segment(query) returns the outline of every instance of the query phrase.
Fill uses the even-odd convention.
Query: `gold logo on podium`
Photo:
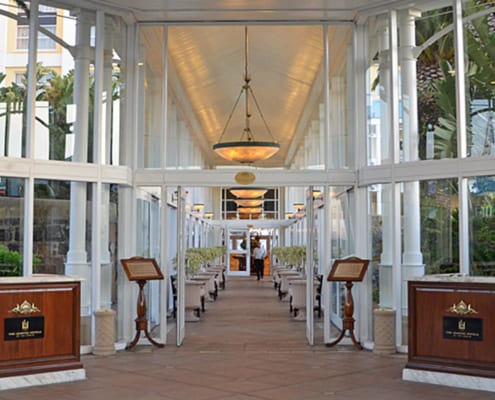
[[[474,309],[472,308],[471,304],[467,304],[463,301],[461,300],[458,304],[454,304],[446,311],[451,312],[460,315],[477,314],[478,312]]]
[[[458,327],[459,331],[465,331],[466,327],[466,323],[465,321],[461,319],[458,323]]]
[[[40,309],[33,304],[35,303],[31,303],[26,300],[25,300],[19,305],[18,303],[11,311],[11,312],[19,314],[29,314],[37,312],[40,312]]]
[[[28,331],[29,329],[29,321],[25,319],[24,319],[21,324],[21,327],[23,331]]]

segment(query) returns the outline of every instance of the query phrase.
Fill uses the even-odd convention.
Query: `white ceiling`
[[[323,35],[321,26],[274,26],[257,25],[248,27],[249,45],[248,69],[251,76],[251,87],[267,126],[255,106],[251,102],[250,109],[251,114],[250,127],[256,140],[274,140],[280,143],[281,149],[275,156],[260,165],[271,166],[279,166],[284,164],[293,137],[301,117],[301,113],[310,98],[310,93],[320,67],[323,51]],[[202,139],[212,157],[211,148],[220,138],[226,125],[227,127],[221,142],[239,140],[245,126],[244,107],[244,96],[240,99],[239,104],[233,108],[244,83],[244,26],[230,26],[172,27],[169,32],[169,42],[170,56],[202,131]],[[217,157],[212,161],[216,165],[229,163]],[[320,100],[321,87],[313,101]],[[234,114],[227,126],[229,115],[234,108]]]
[[[83,7],[106,10],[142,22],[170,23],[169,42],[170,77],[174,78],[170,86],[188,115],[193,117],[187,122],[211,167],[232,164],[216,156],[211,148],[219,139],[241,89],[244,77],[244,26],[248,26],[249,38],[249,67],[252,88],[272,136],[267,131],[255,108],[251,105],[251,127],[256,140],[274,140],[280,143],[282,149],[271,159],[256,165],[262,167],[283,167],[290,163],[296,148],[301,145],[302,133],[312,115],[303,114],[304,109],[315,110],[322,97],[321,71],[323,52],[323,35],[322,20],[329,23],[330,60],[342,63],[345,58],[346,44],[351,42],[352,23],[358,16],[386,9],[387,5],[405,6],[405,1],[359,0],[200,0],[86,0]],[[142,29],[142,39],[152,73],[161,74],[163,38],[162,29],[150,25]],[[239,140],[244,126],[244,104],[242,98],[221,142]],[[64,3],[81,4],[75,0],[59,0]]]

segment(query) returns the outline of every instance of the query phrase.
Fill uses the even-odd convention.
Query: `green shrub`
[[[0,276],[21,276],[23,263],[22,256],[18,251],[12,251],[7,249],[4,245],[0,245]],[[39,264],[41,260],[37,256],[33,256],[33,265]]]

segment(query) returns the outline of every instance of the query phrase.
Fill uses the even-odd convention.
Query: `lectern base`
[[[77,381],[86,379],[86,373],[84,367],[79,369],[69,370],[50,372],[35,374],[6,377],[0,378],[0,391],[4,390],[15,389],[26,387],[52,384]]]

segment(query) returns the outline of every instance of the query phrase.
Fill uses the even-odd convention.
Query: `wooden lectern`
[[[346,297],[344,307],[344,312],[343,327],[339,337],[334,341],[325,345],[328,347],[334,346],[342,340],[346,331],[349,331],[351,339],[357,349],[361,350],[362,348],[361,344],[357,341],[354,335],[354,323],[355,321],[353,317],[354,305],[352,294],[353,281],[362,281],[368,267],[369,261],[355,257],[351,257],[346,259],[336,260],[326,281],[341,281],[346,282]]]
[[[162,280],[164,277],[155,260],[150,258],[137,257],[133,257],[128,259],[121,259],[121,263],[125,271],[127,276],[130,281],[136,281],[139,286],[139,293],[137,301],[137,318],[135,319],[136,325],[136,334],[133,340],[127,345],[126,350],[130,349],[136,345],[140,337],[141,330],[145,334],[146,338],[154,345],[161,348],[165,345],[155,341],[151,336],[148,330],[148,321],[146,317],[146,302],[144,292],[144,286],[148,280]]]

